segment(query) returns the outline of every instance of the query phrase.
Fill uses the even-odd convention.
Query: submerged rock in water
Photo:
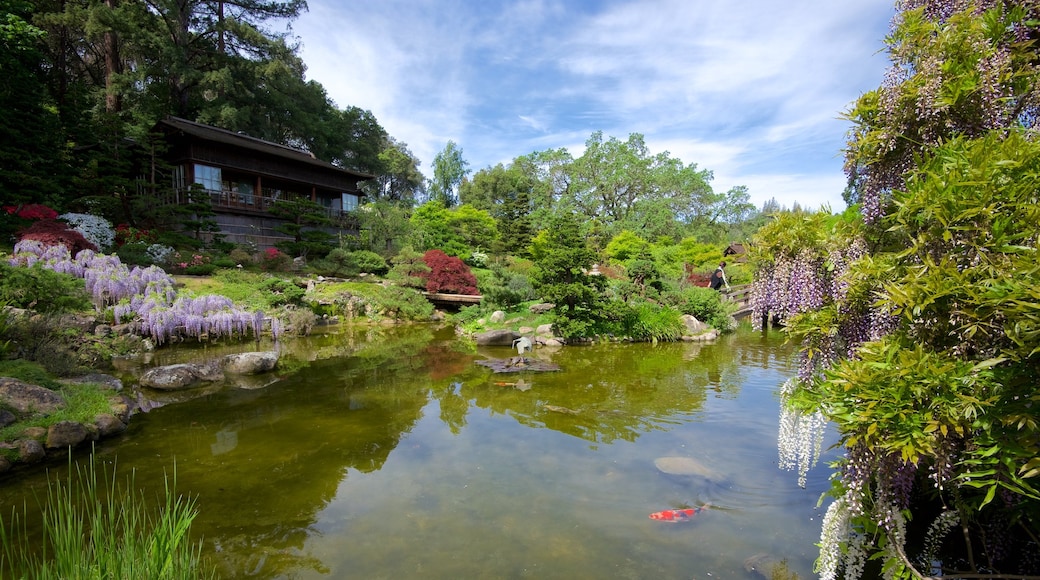
[[[477,360],[476,364],[490,368],[494,373],[509,373],[525,371],[532,372],[548,372],[561,370],[559,366],[553,363],[536,359],[519,356],[506,359],[499,359]]]
[[[720,479],[720,474],[695,459],[688,457],[662,457],[654,460],[654,463],[658,470],[664,473],[672,475],[697,476],[712,480]]]

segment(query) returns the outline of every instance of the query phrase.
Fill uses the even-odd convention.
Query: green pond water
[[[777,468],[778,387],[795,372],[793,350],[780,335],[743,330],[711,344],[610,344],[537,350],[527,356],[557,363],[561,372],[494,374],[474,361],[516,355],[507,348],[477,348],[456,339],[451,329],[419,325],[340,330],[283,345],[282,370],[255,383],[217,386],[192,396],[145,394],[146,399],[170,403],[135,416],[124,435],[96,443],[96,459],[124,474],[134,469],[136,482],[151,498],[162,489],[164,474],[176,471],[178,491],[197,497],[199,515],[191,529],[222,578],[754,578],[750,563],[782,562],[801,578],[811,578],[822,514],[816,503],[828,484],[827,456],[809,473],[805,489],[798,487],[796,474]],[[0,508],[8,512],[45,494],[47,471],[0,479]],[[127,373],[145,364],[166,364],[256,348],[248,344],[225,347],[175,347],[123,365]],[[650,512],[707,503],[712,506],[684,524],[649,520]],[[693,458],[700,466],[697,475],[669,475],[654,465],[662,457]],[[50,477],[62,476],[66,463],[49,466]]]

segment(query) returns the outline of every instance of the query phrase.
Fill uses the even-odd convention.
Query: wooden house
[[[330,233],[357,234],[357,223],[353,213],[364,198],[358,184],[374,176],[344,169],[316,158],[308,152],[234,132],[173,117],[158,122],[154,130],[165,143],[164,158],[171,168],[172,190],[163,198],[164,203],[186,204],[190,202],[189,192],[202,190],[209,198],[218,228],[226,241],[243,244],[254,244],[259,250],[273,247],[275,243],[289,238],[275,229],[286,222],[268,212],[277,200],[306,199],[324,206],[331,223],[325,227]]]
[[[747,260],[746,250],[743,244],[734,242],[729,245],[723,252],[724,257],[728,260],[739,262],[746,262]]]

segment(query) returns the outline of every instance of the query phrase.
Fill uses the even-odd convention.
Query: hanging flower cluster
[[[196,297],[176,296],[174,281],[163,269],[156,266],[127,268],[117,256],[101,254],[88,250],[81,251],[73,258],[63,245],[48,246],[36,241],[24,240],[15,246],[11,264],[28,267],[37,264],[49,269],[83,279],[98,311],[111,307],[116,324],[129,323],[141,335],[150,337],[159,344],[178,338],[223,337],[246,336],[251,333],[256,338],[262,334],[267,319],[262,311],[248,312],[236,307],[230,298],[217,295],[205,295]],[[270,329],[276,339],[281,335],[281,325],[277,318],[270,318]]]

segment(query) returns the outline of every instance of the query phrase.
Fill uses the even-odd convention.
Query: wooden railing
[[[279,199],[255,194],[246,194],[232,190],[206,190],[211,203],[214,208],[241,211],[246,213],[259,212],[268,213]],[[350,212],[323,206],[328,218],[338,225],[356,225],[356,217]],[[163,200],[166,204],[184,205],[190,202],[192,192],[186,189],[174,191]]]
[[[722,296],[728,301],[737,305],[739,309],[732,315],[739,319],[747,316],[751,313],[752,309],[750,302],[751,284],[744,284],[742,285],[736,285],[722,291]]]

